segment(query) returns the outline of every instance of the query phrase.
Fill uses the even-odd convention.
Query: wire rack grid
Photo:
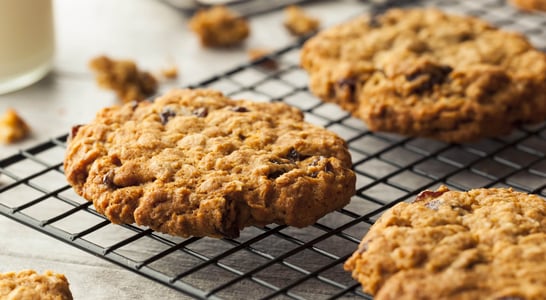
[[[514,189],[546,196],[546,123],[521,127],[508,136],[481,140],[477,143],[456,145],[425,139],[403,137],[391,134],[369,132],[364,124],[333,104],[323,103],[308,92],[306,73],[298,68],[299,44],[277,51],[269,57],[280,63],[277,70],[262,69],[260,61],[251,62],[192,87],[217,88],[233,98],[253,99],[257,101],[283,101],[304,110],[306,120],[334,131],[348,142],[357,178],[357,192],[348,206],[324,217],[312,226],[300,229],[279,225],[245,228],[238,239],[180,238],[166,235],[132,225],[114,225],[95,211],[91,203],[77,196],[65,182],[62,167],[66,136],[55,138],[0,161],[0,213],[30,227],[195,298],[248,298],[250,294],[265,299],[371,299],[342,267],[370,226],[388,208],[401,201],[409,201],[423,189],[432,189],[444,183],[453,189],[464,190],[477,187],[510,186]],[[509,7],[502,0],[489,0],[476,3],[469,1],[418,2],[413,4],[440,6],[444,11],[479,16],[503,27],[523,32],[539,47],[546,49],[545,16],[525,14]]]

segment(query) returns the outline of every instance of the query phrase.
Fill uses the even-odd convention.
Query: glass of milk
[[[54,34],[53,23],[52,0],[0,0],[0,94],[11,92],[29,85],[37,81],[47,74],[52,65],[54,50]]]

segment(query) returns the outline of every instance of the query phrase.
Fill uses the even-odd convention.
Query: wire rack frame
[[[269,13],[283,8],[289,5],[303,5],[308,3],[320,1],[321,0],[232,0],[228,1],[223,1],[223,5],[228,7],[243,17],[247,18]],[[204,1],[166,0],[160,0],[175,9],[176,9],[190,16],[200,9],[206,8],[215,5],[210,3],[210,1]]]
[[[307,91],[307,75],[298,66],[299,48],[299,44],[272,53],[267,59],[275,59],[279,64],[277,71],[260,68],[263,59],[246,64],[193,86],[219,89],[231,97],[253,99],[257,101],[283,101],[303,110],[307,121],[323,126],[337,133],[348,142],[357,178],[357,192],[349,205],[324,217],[312,226],[300,229],[279,225],[246,228],[238,239],[185,238],[173,237],[132,225],[113,225],[95,210],[91,204],[75,194],[64,178],[62,163],[66,144],[66,136],[55,138],[0,161],[0,214],[78,248],[191,296],[204,299],[245,298],[251,295],[265,299],[371,299],[342,267],[370,226],[385,210],[402,201],[409,201],[422,190],[445,184],[453,189],[464,190],[477,187],[506,187],[546,196],[546,123],[521,127],[508,136],[483,140],[476,143],[456,145],[426,139],[410,138],[390,134],[369,132],[363,123],[334,105],[321,102]],[[546,49],[545,15],[530,15],[516,11],[500,0],[483,0],[478,5],[469,1],[420,1],[419,5],[436,5],[447,11],[480,16],[500,26],[525,33],[539,48]]]

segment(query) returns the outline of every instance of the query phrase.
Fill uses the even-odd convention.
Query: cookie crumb
[[[257,60],[266,56],[270,54],[270,51],[264,49],[258,48],[254,48],[247,51],[248,56],[252,61]],[[267,57],[262,60],[262,61],[258,63],[259,66],[265,68],[265,69],[274,70],[278,68],[278,66],[277,61],[269,57]]]
[[[238,45],[247,38],[250,32],[250,28],[247,21],[226,7],[224,6],[213,6],[212,8],[198,11],[192,18],[189,23],[190,29],[196,33],[199,38],[200,42],[203,46],[212,48],[219,47],[226,47]]]
[[[546,11],[546,0],[511,0],[511,3],[520,9],[527,11],[531,11],[535,10]]]
[[[174,79],[178,78],[178,69],[176,66],[172,66],[168,68],[166,68],[161,70],[161,75],[165,78],[170,79]]]
[[[23,139],[28,136],[30,132],[30,128],[27,124],[17,113],[14,109],[8,109],[0,119],[0,142],[5,144],[9,144],[14,143]]]
[[[51,271],[45,271],[44,274],[39,274],[33,270],[24,270],[19,272],[14,272],[0,273],[0,299],[46,299],[69,300],[73,299],[66,277],[62,274],[55,273]]]
[[[304,36],[313,33],[317,31],[320,25],[320,21],[316,18],[312,17],[308,15],[299,7],[295,5],[290,5],[285,10],[285,18],[284,25],[292,35],[297,36]]]
[[[96,74],[96,80],[99,86],[106,89],[110,89],[115,91],[119,99],[125,103],[130,102],[134,100],[139,101],[143,100],[152,95],[158,90],[158,83],[155,77],[148,72],[139,70],[135,62],[130,60],[118,60],[112,59],[106,56],[98,56],[90,61],[89,66]]]

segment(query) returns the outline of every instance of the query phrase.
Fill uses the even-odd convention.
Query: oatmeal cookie
[[[170,235],[188,236],[237,237],[241,229],[247,226],[275,223],[301,227],[313,224],[320,217],[347,204],[355,191],[355,176],[351,169],[351,159],[345,142],[335,134],[324,129],[304,122],[300,111],[283,103],[258,103],[242,100],[232,100],[213,90],[174,90],[152,102],[147,101],[102,109],[90,124],[74,128],[67,149],[64,165],[66,177],[77,193],[94,203],[95,209],[115,223],[136,223]]]
[[[537,50],[520,34],[500,30],[477,18],[449,15],[432,8],[424,9],[393,9],[380,16],[363,16],[320,33],[305,44],[302,49],[301,64],[310,74],[310,88],[314,94],[327,101],[334,102],[366,122],[370,130],[394,132],[406,135],[429,137],[451,142],[464,142],[486,137],[506,134],[519,124],[540,122],[546,118],[546,54]]]
[[[42,274],[38,274],[33,270],[25,270],[17,273],[13,272],[4,273],[0,273],[0,299],[11,300],[33,300],[37,299],[44,300],[69,300],[73,299],[69,288],[69,284],[64,275],[55,273],[51,271],[47,271]]]
[[[192,18],[189,23],[190,29],[196,33],[202,45],[206,47],[224,47],[233,46],[241,43],[249,36],[250,30],[248,22],[243,18],[238,16],[225,6],[214,6],[210,8],[198,11]]]
[[[546,0],[511,0],[512,3],[519,8],[525,10],[530,10],[528,11],[537,10],[546,11]]]
[[[139,101],[143,100],[152,95],[158,90],[158,83],[154,76],[148,72],[140,70],[137,66],[134,61],[128,60],[117,60],[104,56],[100,56],[91,60],[89,64],[90,68],[96,73],[96,80],[99,85],[104,88],[114,90],[120,100],[124,102]]]
[[[361,283],[365,291],[374,295],[376,300],[397,299],[543,299],[546,292],[546,219],[546,201],[538,196],[501,188],[476,189],[466,192],[450,191],[444,186],[435,191],[424,191],[411,203],[399,203],[382,215],[365,236],[357,250],[345,264],[345,269],[352,272],[353,277]]]

